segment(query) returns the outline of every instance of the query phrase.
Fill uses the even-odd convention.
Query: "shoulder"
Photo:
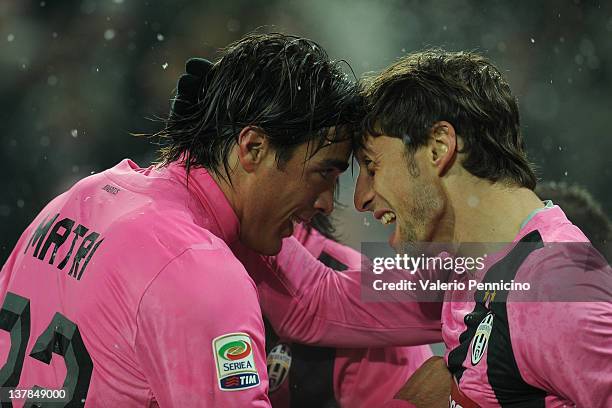
[[[164,265],[153,279],[166,279],[171,276],[172,285],[182,285],[190,282],[197,283],[205,283],[208,287],[221,285],[220,280],[232,280],[252,282],[244,267],[228,247],[225,242],[210,232],[206,231],[200,235],[200,239],[196,242],[192,242]]]
[[[256,287],[243,266],[222,241],[212,236],[210,241],[192,245],[170,260],[150,281],[144,289],[138,308],[138,316],[155,314],[162,310],[167,313],[198,318],[205,316],[217,318],[232,313],[239,308],[251,309],[258,304]]]

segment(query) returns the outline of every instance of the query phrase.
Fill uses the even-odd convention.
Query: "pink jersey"
[[[444,302],[441,311],[434,303],[398,302],[365,302],[361,300],[360,272],[356,270],[336,273],[305,252],[292,237],[284,241],[282,252],[277,257],[267,258],[273,273],[256,278],[264,312],[282,335],[297,341],[311,342],[324,345],[365,347],[433,342],[443,339],[447,347],[447,363],[457,382],[454,392],[460,394],[451,405],[470,406],[467,399],[482,407],[516,406],[543,407],[612,407],[612,302],[492,302],[460,301]],[[559,207],[538,212],[522,229],[514,240],[539,244],[551,242],[582,242],[587,240],[580,230],[569,222]],[[517,260],[515,254],[505,254],[498,263],[515,262],[515,279],[548,282],[555,281],[546,273],[557,270],[556,266],[584,268],[584,264],[576,265],[574,254],[556,253],[554,257],[542,249],[536,249]],[[600,299],[612,299],[611,270],[608,264],[598,264],[605,284],[587,288]],[[495,270],[490,263],[482,274]],[[446,300],[454,295],[446,291]],[[510,291],[509,300],[516,294]]]
[[[203,169],[193,169],[186,184],[185,168],[175,164],[165,168],[140,168],[131,160],[124,160],[113,168],[80,181],[45,207],[23,234],[0,273],[0,298],[3,302],[0,336],[0,365],[6,363],[0,373],[1,387],[66,389],[76,406],[101,407],[269,407],[263,324],[255,285],[227,245],[238,238],[239,223],[228,202],[212,178]]]
[[[392,398],[407,380],[432,354],[430,346],[372,348],[368,349],[304,347],[280,340],[267,346],[272,352],[268,353],[268,365],[270,380],[270,399],[274,408],[312,406],[322,406],[327,392],[343,408],[359,408],[380,407]],[[310,253],[335,270],[359,269],[361,261],[361,254],[351,248],[326,238],[315,230],[297,226],[293,234]],[[290,361],[289,367],[300,372],[290,374],[284,361]],[[305,363],[299,359],[316,360]],[[291,380],[298,383],[290,385]],[[293,399],[300,399],[299,403]],[[307,382],[310,386],[304,387]]]

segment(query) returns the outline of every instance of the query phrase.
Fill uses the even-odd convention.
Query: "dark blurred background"
[[[453,50],[478,50],[493,59],[505,74],[520,102],[523,129],[532,161],[537,164],[540,179],[562,181],[584,185],[602,205],[606,215],[612,210],[611,165],[612,138],[608,124],[612,113],[609,95],[612,83],[612,2],[571,0],[517,1],[480,1],[458,0],[418,1],[313,0],[307,1],[137,1],[133,0],[31,1],[0,1],[0,124],[0,171],[3,187],[0,196],[0,264],[4,262],[23,229],[50,199],[81,178],[112,166],[127,156],[146,166],[154,157],[154,147],[147,140],[130,136],[128,132],[152,132],[161,126],[148,118],[166,114],[177,77],[183,72],[184,61],[191,56],[214,58],[217,50],[253,30],[278,31],[306,36],[320,42],[334,58],[347,60],[357,75],[383,68],[405,53],[428,46],[441,46]],[[354,247],[364,240],[384,239],[385,229],[369,216],[357,214],[352,207],[353,182],[350,173],[343,178],[340,198],[347,206],[337,214],[345,239]]]

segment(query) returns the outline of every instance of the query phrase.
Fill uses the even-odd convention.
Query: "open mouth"
[[[281,229],[281,237],[284,238],[288,237],[292,235],[297,225],[304,224],[310,222],[310,221],[297,215],[293,214],[283,222]]]
[[[379,220],[382,224],[386,226],[392,224],[396,224],[397,216],[392,210],[387,208],[383,208],[375,211],[374,213],[374,217]],[[396,225],[395,229],[389,238],[389,243],[392,248],[396,248],[399,237],[399,225]]]
[[[382,224],[387,225],[395,222],[396,218],[396,216],[395,214],[391,212],[386,212],[381,218],[381,220]]]
[[[396,214],[392,211],[389,209],[382,209],[380,210],[375,211],[374,216],[377,219],[384,225],[388,225],[396,222]]]

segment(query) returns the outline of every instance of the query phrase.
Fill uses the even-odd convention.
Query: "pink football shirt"
[[[395,345],[411,345],[444,341],[447,348],[446,361],[456,380],[453,405],[495,407],[522,403],[526,406],[559,407],[567,406],[590,407],[612,407],[612,346],[612,305],[611,301],[537,302],[511,301],[519,295],[510,291],[508,295],[509,302],[448,301],[441,304],[394,301],[365,302],[361,299],[361,270],[349,270],[339,273],[325,266],[304,249],[294,238],[287,238],[278,257],[267,257],[271,273],[255,277],[260,294],[262,308],[280,335],[292,340],[339,347],[369,347]],[[612,299],[611,269],[609,265],[590,259],[586,264],[584,254],[571,252],[570,245],[553,252],[546,243],[588,241],[579,229],[568,221],[561,209],[556,206],[537,213],[521,229],[514,241],[536,245],[531,252],[512,251],[488,264],[479,278],[485,279],[488,272],[501,269],[511,273],[515,280],[539,283],[542,288],[555,282],[555,273],[576,271],[576,276],[590,269],[598,279],[598,284],[583,287],[585,299]],[[454,295],[453,291],[446,291],[446,301]]]
[[[391,399],[414,372],[432,355],[431,348],[426,345],[409,347],[361,348],[340,348],[333,350],[333,361],[328,362],[333,366],[333,389],[336,400],[341,408],[358,408],[381,407]],[[314,229],[309,229],[297,224],[293,235],[315,257],[340,272],[346,269],[359,269],[362,258],[361,254],[353,249],[325,237]],[[280,384],[270,391],[270,399],[275,408],[291,407],[291,397],[298,397],[291,393],[291,385],[286,373],[281,373]],[[302,379],[313,382],[325,374],[314,372]],[[247,262],[248,273],[259,274],[266,273],[265,265],[258,271],[251,271],[252,263]],[[315,395],[312,399],[320,404],[324,402]],[[289,367],[298,370],[301,366]],[[280,339],[279,344],[288,343]],[[304,274],[310,271],[302,269]],[[286,347],[291,348],[290,343]]]
[[[226,245],[238,239],[239,222],[221,190],[203,169],[193,169],[186,184],[185,168],[175,164],[165,168],[140,168],[131,160],[124,160],[113,168],[80,181],[45,207],[23,234],[0,273],[0,298],[2,302],[0,340],[1,386],[25,390],[37,387],[53,390],[64,388],[76,406],[97,407],[269,407],[263,325],[255,284]]]

